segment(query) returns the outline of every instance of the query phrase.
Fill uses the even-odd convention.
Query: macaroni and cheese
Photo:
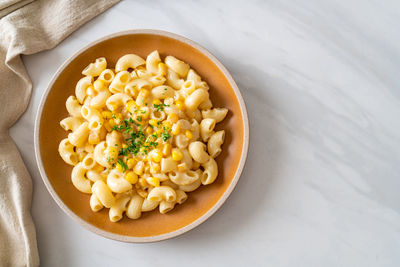
[[[82,193],[91,194],[89,206],[95,212],[108,208],[110,221],[116,222],[122,219],[124,213],[130,219],[139,219],[142,212],[151,211],[158,207],[160,212],[164,214],[172,210],[175,205],[184,203],[188,197],[187,193],[196,190],[199,186],[213,183],[218,175],[218,167],[215,159],[222,151],[221,147],[225,138],[225,130],[216,131],[214,127],[226,117],[228,110],[224,108],[214,108],[209,95],[209,87],[188,64],[172,56],[168,56],[162,61],[158,51],[153,51],[144,59],[134,54],[128,54],[121,57],[113,68],[108,66],[106,58],[102,57],[89,64],[81,73],[85,76],[79,80],[75,88],[75,94],[66,100],[66,108],[70,116],[60,121],[61,128],[71,133],[59,143],[59,154],[66,163],[74,166],[71,175],[72,184]]]

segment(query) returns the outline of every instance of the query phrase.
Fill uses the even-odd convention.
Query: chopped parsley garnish
[[[168,131],[169,129],[165,127],[163,127],[163,131],[160,136],[161,136],[162,139],[165,143],[169,138],[170,140],[171,136],[169,132]]]
[[[126,156],[128,153],[128,148],[121,148],[118,155],[121,156]]]
[[[164,126],[164,132],[160,135],[156,132],[146,137],[145,133],[143,131],[143,127],[135,121],[142,122],[144,117],[138,115],[135,120],[131,118],[121,121],[120,124],[114,125],[111,129],[122,132],[125,134],[126,147],[119,150],[118,155],[121,156],[127,156],[130,154],[137,155],[138,153],[142,153],[147,154],[151,150],[157,147],[160,144],[156,141],[159,136],[165,141],[171,137],[167,130]],[[118,160],[118,164],[124,167],[121,160]],[[139,111],[145,113],[147,111]],[[107,160],[114,161],[114,159]]]
[[[151,141],[150,143],[149,141],[149,145],[155,147],[159,146],[158,145],[158,142]]]
[[[123,125],[114,125],[112,128],[112,130],[120,131],[122,126]]]
[[[162,131],[161,136],[162,139],[165,143],[170,137],[171,139],[171,135],[169,133],[163,132]]]
[[[169,107],[169,105],[161,103],[162,104],[153,104],[153,107],[156,108],[156,111],[163,111],[164,109],[164,107]]]
[[[128,168],[127,165],[125,163],[122,159],[118,159],[117,163],[122,167],[124,173]]]
[[[112,130],[121,131],[125,131],[123,132],[127,133],[132,129],[130,125],[129,127],[128,120],[124,120],[123,123],[124,121],[124,125],[114,125],[112,128]]]

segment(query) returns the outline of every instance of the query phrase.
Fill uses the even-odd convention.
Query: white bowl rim
[[[61,65],[53,76],[40,100],[35,120],[34,141],[35,154],[38,167],[43,181],[51,195],[61,209],[77,222],[85,228],[97,234],[107,238],[123,242],[138,243],[156,242],[172,238],[180,235],[193,229],[205,221],[210,217],[222,206],[234,189],[240,177],[244,167],[247,156],[249,143],[249,124],[246,106],[239,89],[232,76],[219,60],[207,50],[195,42],[185,37],[166,31],[150,29],[137,29],[122,31],[107,35],[88,44],[80,49],[71,56]],[[231,85],[239,102],[243,119],[244,131],[242,152],[240,157],[240,161],[234,177],[229,186],[222,196],[207,212],[197,219],[189,224],[181,228],[171,232],[159,235],[143,237],[126,236],[106,231],[99,228],[82,219],[67,207],[60,198],[53,188],[44,169],[40,153],[39,138],[39,128],[41,121],[41,117],[46,100],[51,88],[58,77],[65,68],[79,55],[91,47],[99,43],[112,38],[131,34],[147,34],[163,36],[178,40],[191,46],[198,50],[209,58],[220,69]]]

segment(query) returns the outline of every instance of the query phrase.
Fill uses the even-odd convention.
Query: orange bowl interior
[[[238,168],[243,149],[244,125],[241,109],[238,99],[231,85],[223,73],[211,59],[197,49],[186,43],[166,36],[151,34],[128,34],[101,41],[75,57],[55,79],[44,104],[39,127],[39,142],[40,154],[45,172],[53,189],[66,206],[83,220],[102,230],[120,235],[136,237],[146,237],[164,234],[177,230],[193,222],[212,208],[223,195],[231,183]],[[68,116],[65,106],[65,102],[68,96],[74,94],[75,85],[82,76],[81,71],[98,57],[106,57],[109,66],[114,66],[118,58],[125,54],[132,53],[138,54],[144,58],[153,50],[158,50],[162,58],[168,55],[172,55],[188,63],[210,86],[210,96],[215,107],[225,107],[229,109],[228,117],[217,125],[217,129],[225,129],[226,137],[223,147],[223,152],[217,159],[220,174],[214,184],[202,186],[197,190],[188,194],[189,198],[184,204],[178,205],[170,212],[164,215],[160,214],[158,210],[143,213],[141,218],[137,220],[131,220],[125,216],[121,221],[114,223],[109,220],[107,208],[96,213],[91,210],[89,204],[89,195],[81,193],[73,186],[70,178],[72,167],[63,162],[58,153],[59,142],[68,135],[59,125],[60,120]]]

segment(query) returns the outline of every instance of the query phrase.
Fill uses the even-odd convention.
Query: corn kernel
[[[174,135],[179,135],[181,130],[180,125],[178,124],[174,124],[172,128],[171,133]]]
[[[175,148],[173,149],[172,150],[172,159],[175,161],[179,161],[183,158],[183,154],[179,149]]]
[[[138,179],[138,177],[134,172],[130,171],[126,173],[124,177],[126,181],[127,180],[129,183],[133,184],[137,183]]]
[[[159,135],[164,131],[161,129],[159,129],[159,131],[158,129],[156,133]]]
[[[112,118],[112,112],[108,111],[104,111],[100,114],[102,114],[103,118],[107,120]]]
[[[136,160],[132,158],[129,158],[127,161],[127,165],[129,169],[132,169],[134,166],[136,162]]]
[[[146,179],[142,177],[138,180],[140,186],[145,187],[148,185]]]
[[[189,140],[193,138],[193,135],[191,131],[190,130],[186,130],[185,133],[185,135]]]
[[[123,172],[123,168],[122,165],[118,164],[116,166],[117,171],[122,172]]]
[[[122,143],[122,148],[126,149],[128,146],[125,142],[123,145]]]
[[[154,127],[156,127],[158,122],[156,119],[150,119],[149,122],[149,124],[153,126]]]
[[[185,110],[185,106],[183,102],[181,100],[177,100],[175,104],[178,108],[178,109],[182,111]]]
[[[164,156],[169,156],[171,152],[171,144],[167,143],[163,146],[163,150],[162,151]]]
[[[171,124],[169,121],[164,121],[163,124],[164,127],[168,129],[171,129],[172,125]]]
[[[94,84],[94,89],[99,92],[99,91],[105,87],[105,84],[103,80],[99,79],[98,79],[94,82],[93,86]]]
[[[162,152],[160,150],[156,149],[157,150],[153,150],[151,156],[152,160],[155,162],[160,162],[162,158]]]
[[[131,100],[129,101],[125,104],[125,106],[126,110],[132,113],[134,112],[137,106],[136,105],[135,101]]]
[[[158,99],[155,99],[152,101],[153,105],[160,105],[161,103],[162,102]]]
[[[143,198],[147,198],[148,194],[146,191],[140,188],[138,190],[137,188],[137,193]]]
[[[149,177],[145,180],[147,180],[147,183],[155,187],[159,187],[160,185],[160,179],[155,177]]]
[[[179,117],[174,113],[170,113],[167,118],[167,122],[168,121],[172,123],[176,123],[179,119]]]
[[[146,129],[146,133],[149,135],[153,133],[153,129],[151,127],[147,127]]]

